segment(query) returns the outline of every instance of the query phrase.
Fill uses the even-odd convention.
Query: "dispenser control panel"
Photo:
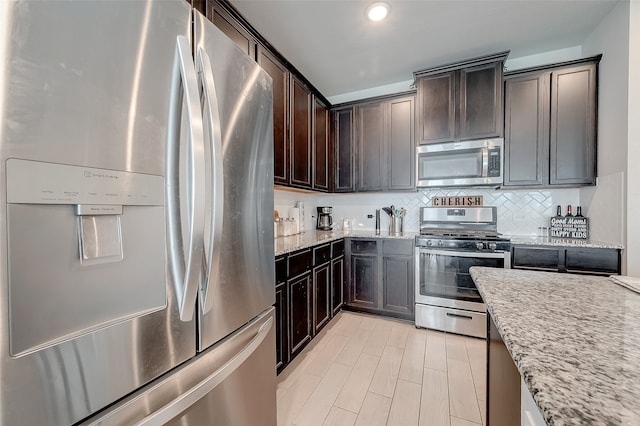
[[[7,174],[7,203],[40,204],[115,205],[164,205],[164,177],[161,176],[86,167],[17,159],[9,159],[6,164]]]

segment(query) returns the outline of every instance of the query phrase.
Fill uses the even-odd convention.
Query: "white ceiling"
[[[487,54],[510,50],[510,59],[581,45],[584,40],[615,5],[618,0],[385,0],[391,7],[390,15],[384,22],[371,23],[364,17],[367,6],[377,0],[230,0],[240,13],[326,97],[387,85],[412,79],[414,71]]]

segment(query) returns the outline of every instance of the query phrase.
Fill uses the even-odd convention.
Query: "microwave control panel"
[[[488,166],[487,175],[490,177],[500,177],[501,161],[501,148],[497,147],[498,148],[488,148]]]

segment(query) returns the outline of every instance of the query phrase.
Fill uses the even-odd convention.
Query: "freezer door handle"
[[[201,283],[200,290],[200,297],[201,307],[204,314],[211,310],[213,303],[213,294],[212,287],[217,280],[215,275],[219,270],[224,209],[224,179],[221,122],[215,84],[209,56],[203,48],[199,46],[197,54],[198,73],[201,84],[204,104],[203,111],[205,136],[209,143],[205,146],[209,154],[205,156],[207,173],[211,173],[206,180],[207,184],[206,193],[207,199],[206,204],[209,221],[205,227],[205,249],[205,265],[204,278]]]
[[[185,36],[178,36],[177,38],[172,80],[170,109],[168,127],[167,156],[167,215],[169,267],[177,293],[181,321],[191,321],[194,312],[204,253],[205,199],[205,147],[200,100],[194,63],[191,57],[191,44]],[[189,136],[183,146],[181,135],[183,96],[185,101],[189,126]]]
[[[273,324],[273,317],[270,317],[260,328],[255,337],[241,350],[232,358],[211,374],[205,378],[199,383],[163,407],[136,423],[136,426],[148,426],[163,425],[187,409],[213,390],[220,384],[251,356],[262,343],[268,334]]]

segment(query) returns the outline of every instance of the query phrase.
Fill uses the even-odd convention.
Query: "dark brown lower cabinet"
[[[487,400],[486,405],[487,413],[487,424],[491,426],[510,426],[519,425],[521,420],[521,398],[520,375],[490,315],[487,315]]]
[[[314,327],[313,334],[317,334],[329,321],[331,316],[330,299],[330,294],[331,262],[328,262],[314,268],[313,273],[313,287],[314,291],[313,314],[313,323]]]
[[[413,261],[412,257],[402,256],[389,256],[385,255],[383,259],[383,309],[386,311],[392,311],[408,315],[412,315],[414,308],[414,302],[413,287],[407,284],[412,281],[413,267]]]
[[[307,274],[293,279],[288,282],[289,299],[289,308],[288,312],[289,318],[289,335],[290,339],[289,346],[289,355],[291,360],[298,354],[311,339],[311,324],[312,312],[311,301],[312,289],[311,274]]]
[[[335,259],[332,259],[331,266],[331,302],[332,316],[335,316],[339,312],[343,305],[344,297],[344,256],[341,256]]]
[[[276,286],[275,291],[275,309],[276,349],[276,369],[278,373],[281,371],[288,362],[288,358],[287,333],[288,333],[287,326],[287,301],[288,291],[286,282]]]
[[[595,275],[609,275],[621,273],[621,249],[609,248],[575,247],[512,245],[512,269],[526,269],[557,272],[562,272]]]
[[[350,305],[368,308],[376,308],[378,305],[378,291],[377,287],[378,281],[378,259],[377,255],[355,254],[351,256],[351,280]]]
[[[349,273],[347,307],[351,310],[374,313],[412,320],[414,319],[414,306],[413,239],[367,239],[353,238],[347,240],[348,269]]]
[[[279,256],[275,259],[276,267],[275,305],[276,311],[276,370],[278,374],[294,359],[342,307],[344,298],[344,240],[338,240]]]
[[[287,274],[287,256],[280,256],[275,259],[275,305],[275,323],[276,345],[276,371],[279,373],[289,361],[288,340],[288,297]]]

